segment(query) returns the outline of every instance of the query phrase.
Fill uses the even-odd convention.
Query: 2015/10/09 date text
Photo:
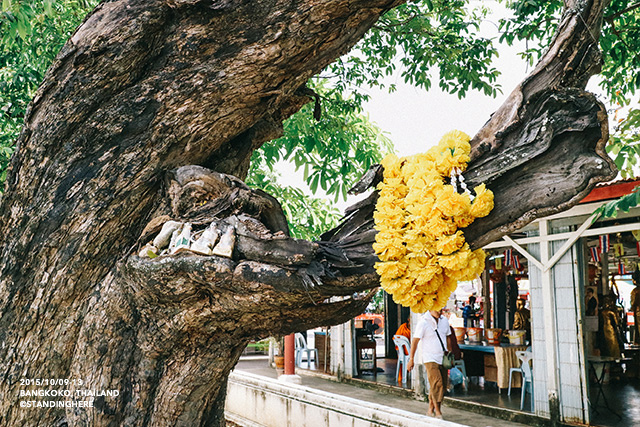
[[[66,386],[71,385],[78,386],[82,386],[86,383],[81,379],[57,378],[21,378],[20,381],[21,386]]]

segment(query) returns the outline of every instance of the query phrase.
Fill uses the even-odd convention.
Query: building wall
[[[547,338],[545,332],[545,322],[555,322],[551,326],[556,332],[555,337],[556,371],[557,384],[552,384],[551,388],[557,388],[560,416],[565,422],[588,422],[589,417],[586,397],[587,391],[584,355],[584,346],[582,338],[582,294],[580,290],[582,285],[581,264],[578,259],[581,254],[579,242],[565,253],[550,271],[551,283],[554,294],[552,300],[554,305],[555,319],[551,319],[545,313],[543,302],[542,272],[531,264],[529,269],[531,293],[532,330],[534,361],[534,389],[535,409],[536,415],[550,417],[548,385],[549,374],[547,370]],[[555,241],[550,244],[550,255],[553,256],[566,241]],[[539,258],[540,251],[539,244],[530,244],[527,251]]]
[[[330,365],[331,373],[339,378],[344,377],[350,378],[354,376],[354,356],[353,335],[351,321],[330,328]]]
[[[544,323],[545,317],[543,305],[542,282],[542,271],[533,265],[533,263],[529,263],[530,296],[531,295],[530,307],[531,313],[534,384],[533,383],[535,413],[540,416],[546,417],[550,417],[546,377],[547,368],[546,365],[546,351]],[[540,257],[540,244],[529,244],[527,248],[528,252],[539,259]]]
[[[580,273],[581,264],[578,259],[581,255],[581,245],[579,240],[558,262],[552,270],[555,295],[558,331],[559,379],[561,406],[561,413],[564,421],[585,422],[588,418],[588,408],[583,397],[583,391],[586,395],[587,386],[585,382],[586,375],[585,360],[582,326],[582,294],[581,289],[583,277]],[[561,248],[564,242],[557,241],[552,243],[552,254]]]

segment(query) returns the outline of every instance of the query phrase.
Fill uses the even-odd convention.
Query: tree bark
[[[0,298],[0,425],[221,426],[227,377],[249,339],[342,322],[363,310],[378,280],[373,269],[372,196],[349,211],[344,223],[318,243],[290,239],[282,210],[275,199],[242,183],[252,151],[281,133],[281,122],[308,101],[303,84],[337,57],[347,52],[384,12],[402,2],[394,0],[249,1],[147,0],[117,0],[103,3],[90,14],[61,51],[30,106],[11,166],[0,210],[1,253]],[[564,17],[559,36],[537,71],[511,97],[474,139],[474,158],[467,177],[470,182],[485,182],[496,192],[497,211],[465,232],[477,247],[540,215],[573,204],[599,180],[610,178],[612,170],[602,149],[606,137],[606,113],[593,97],[581,91],[598,55],[584,34],[599,32],[603,3],[590,1],[584,9]],[[155,236],[168,219],[191,223],[197,231],[211,226],[234,242],[231,253],[203,256],[188,251],[152,259],[139,255],[140,248]],[[62,387],[24,385],[24,379],[63,379],[71,392],[118,390],[118,396],[96,396],[93,408],[21,408],[20,401],[61,399],[20,398],[21,391]],[[554,186],[514,206],[514,194],[540,189],[540,182],[554,182]],[[590,27],[580,27],[577,13]],[[579,175],[570,169],[580,164]]]

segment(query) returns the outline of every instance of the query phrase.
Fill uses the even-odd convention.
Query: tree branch
[[[630,11],[640,8],[640,2],[638,2],[620,11],[605,17],[604,18],[605,21],[612,24],[615,19]]]

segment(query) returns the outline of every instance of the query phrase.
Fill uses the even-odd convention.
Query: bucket
[[[454,332],[458,343],[464,343],[464,339],[466,334],[466,328],[464,327],[454,327]]]
[[[467,328],[467,333],[469,340],[469,342],[472,342],[477,343],[482,341],[483,337],[483,329],[481,328],[474,327],[471,327]]]
[[[498,328],[487,328],[489,329],[485,329],[486,336],[488,344],[495,345],[499,345],[500,339],[502,335],[502,329]]]
[[[284,356],[275,356],[274,359],[277,375],[280,376],[284,374]]]
[[[524,345],[525,338],[526,332],[525,330],[511,330],[509,331],[508,332],[508,336],[509,340],[512,345]]]

